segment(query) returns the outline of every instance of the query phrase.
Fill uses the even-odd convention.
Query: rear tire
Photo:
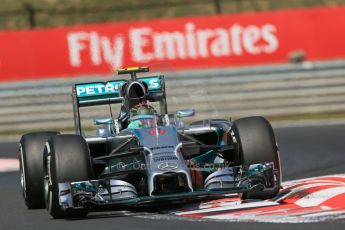
[[[44,152],[45,156],[44,168],[45,176],[45,184],[44,182],[45,192],[46,206],[50,214],[55,218],[81,218],[87,216],[88,210],[84,208],[78,209],[69,209],[65,210],[60,207],[59,200],[59,190],[58,183],[65,182],[86,181],[92,179],[92,170],[90,154],[88,146],[84,138],[77,135],[60,135],[50,139],[46,144]]]
[[[274,169],[278,172],[276,173],[277,181],[277,185],[272,188],[268,188],[261,191],[247,192],[242,195],[242,199],[269,199],[275,197],[279,192],[281,185],[281,170],[279,152],[274,133],[273,129],[270,124],[265,118],[261,117],[250,117],[246,118],[239,119],[234,122],[234,129],[239,146],[239,150],[238,153],[241,160],[241,164],[247,166],[252,164],[256,164],[264,162],[274,162]]]
[[[20,167],[21,183],[22,191],[26,206],[30,209],[34,209],[45,208],[44,192],[43,187],[43,152],[45,143],[50,137],[55,136],[60,133],[51,131],[52,132],[38,132],[30,133],[23,135],[20,141],[19,156]]]

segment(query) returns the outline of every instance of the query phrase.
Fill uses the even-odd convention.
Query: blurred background
[[[256,25],[260,28],[268,25],[273,26],[266,38],[274,44],[276,38],[280,42],[276,53],[268,51],[261,55],[253,53],[238,60],[233,57],[229,60],[217,56],[197,59],[193,57],[188,67],[183,60],[153,60],[149,62],[124,61],[120,66],[138,64],[151,66],[155,73],[166,75],[169,112],[174,113],[177,109],[196,108],[195,120],[210,118],[237,118],[256,115],[265,116],[276,126],[303,125],[325,123],[345,123],[345,54],[343,42],[345,27],[345,21],[341,14],[345,14],[345,0],[291,0],[287,1],[269,0],[150,0],[143,1],[137,0],[118,1],[110,0],[95,1],[91,0],[0,0],[0,141],[17,140],[24,133],[35,130],[53,129],[71,132],[74,126],[70,92],[74,82],[105,81],[114,78],[110,68],[97,69],[92,66],[86,71],[63,70],[64,63],[56,58],[53,52],[49,53],[44,61],[44,65],[58,66],[59,70],[56,74],[42,71],[33,76],[34,71],[25,73],[22,67],[24,62],[28,70],[40,65],[36,59],[47,51],[37,50],[33,42],[39,34],[40,40],[36,42],[49,47],[56,43],[48,43],[53,33],[61,31],[67,35],[81,31],[102,32],[106,30],[116,34],[135,27],[148,25],[162,32],[165,23],[168,31],[183,30],[186,23],[191,22],[202,29],[210,17],[215,21],[211,27],[233,28],[236,23],[245,26]],[[88,127],[92,127],[92,117],[108,114],[108,107],[96,109],[90,107],[82,114]],[[306,26],[310,25],[310,36],[303,41],[297,35],[305,30]],[[294,16],[302,19],[300,28],[297,20],[289,23]],[[176,22],[184,24],[181,28],[175,28],[174,20],[181,20]],[[249,39],[255,39],[255,31],[248,34]],[[129,53],[134,49],[126,46],[122,47]],[[29,49],[24,54],[19,49]],[[200,68],[201,63],[211,63]],[[248,44],[248,39],[244,38],[244,44]],[[69,55],[73,54],[70,46]],[[325,33],[330,29],[329,36]],[[15,60],[6,62],[7,59]],[[65,60],[69,58],[67,53]]]
[[[290,0],[286,1],[272,0],[166,0],[162,1],[156,0],[128,0],[124,1],[106,0],[97,1],[91,0],[1,0],[0,15],[0,29],[24,29],[42,27],[78,25],[88,23],[111,22],[118,21],[181,17],[190,16],[202,16],[206,15],[269,11],[273,10],[312,7],[337,6],[345,4],[345,0]]]

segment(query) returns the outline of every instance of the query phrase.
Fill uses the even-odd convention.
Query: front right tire
[[[281,169],[279,151],[273,129],[268,121],[263,117],[255,116],[257,117],[251,117],[243,118],[239,119],[234,122],[234,129],[236,138],[239,146],[237,154],[240,160],[242,165],[247,166],[254,164],[257,164],[265,162],[273,162],[274,166],[276,185],[272,188],[267,188],[260,191],[246,192],[242,194],[242,199],[269,199],[275,197],[279,192],[281,185]]]

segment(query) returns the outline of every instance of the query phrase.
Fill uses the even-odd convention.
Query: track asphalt
[[[19,176],[19,172],[9,172],[7,173],[0,173],[0,229],[24,229],[28,230],[45,229],[119,229],[123,230],[132,229],[152,230],[159,229],[167,230],[172,229],[195,229],[199,230],[204,229],[226,229],[230,230],[235,229],[248,230],[253,229],[257,230],[264,229],[296,229],[311,230],[325,229],[329,230],[334,229],[344,229],[344,223],[338,222],[329,222],[305,224],[276,224],[254,223],[233,223],[221,221],[210,221],[189,219],[163,214],[149,212],[141,210],[137,212],[129,211],[121,211],[94,213],[89,214],[88,218],[82,219],[55,220],[50,217],[46,210],[28,210],[24,204],[20,189]],[[283,171],[283,181],[332,174],[345,173],[345,125],[333,125],[331,126],[323,126],[280,128],[275,129],[276,134],[280,148]],[[18,143],[0,143],[0,159],[17,158]]]

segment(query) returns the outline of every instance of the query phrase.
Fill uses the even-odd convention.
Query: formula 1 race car
[[[147,67],[120,69],[117,74],[130,74],[132,79],[78,84],[73,86],[72,93],[76,134],[62,134],[50,131],[29,133],[23,136],[20,141],[20,163],[21,183],[24,199],[28,208],[47,208],[50,214],[55,218],[85,217],[89,211],[112,209],[123,209],[130,207],[182,203],[222,197],[232,194],[240,194],[243,199],[267,199],[275,197],[278,193],[281,185],[281,171],[279,153],[273,129],[264,117],[252,117],[242,118],[234,121],[218,119],[202,120],[186,125],[183,118],[194,116],[194,109],[180,110],[173,114],[168,113],[166,100],[165,81],[163,75],[137,78],[137,73],[150,71]],[[82,128],[80,112],[81,107],[105,105],[109,105],[121,102],[122,107],[118,117],[114,118],[110,110],[111,116],[93,121],[97,127],[95,134],[91,136],[85,135]],[[159,104],[159,113],[151,106],[154,102]]]

